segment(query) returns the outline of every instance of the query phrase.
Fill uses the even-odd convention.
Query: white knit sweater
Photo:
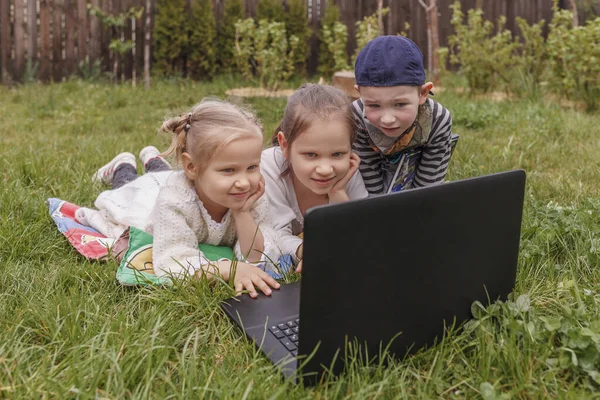
[[[153,235],[153,267],[157,276],[169,275],[178,276],[193,273],[209,263],[198,248],[199,243],[232,247],[238,259],[245,260],[237,239],[235,222],[229,210],[221,222],[215,222],[210,216],[197,195],[192,182],[184,175],[183,171],[169,171],[146,174],[120,188],[101,193],[95,203],[98,210],[84,209],[81,220],[109,237],[117,237],[128,226],[134,226]],[[265,245],[263,262],[269,259],[278,260],[280,253],[273,241],[274,236],[270,225],[267,199],[264,195],[255,204],[251,212],[263,235]]]

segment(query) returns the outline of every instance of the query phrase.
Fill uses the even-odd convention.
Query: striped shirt
[[[417,161],[413,179],[405,188],[428,186],[443,182],[446,175],[451,154],[452,122],[450,112],[439,103],[431,99],[427,99],[427,104],[431,109],[432,113],[431,132],[426,137],[426,142],[412,144],[402,152],[421,151],[420,160]],[[394,172],[402,166],[396,165],[398,158],[401,164],[405,158],[397,155],[389,157],[372,148],[369,138],[369,129],[376,129],[364,116],[364,107],[362,101],[358,99],[352,103],[352,109],[357,127],[357,135],[352,148],[359,156],[361,160],[359,168],[366,187],[370,195],[386,193],[394,177]]]

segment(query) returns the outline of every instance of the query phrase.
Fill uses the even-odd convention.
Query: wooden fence
[[[132,6],[143,7],[147,0],[0,0],[0,68],[4,85],[33,75],[44,81],[58,81],[75,73],[89,72],[94,64],[102,71],[112,71],[113,55],[109,48],[112,33],[101,24],[98,18],[88,14],[87,3],[109,13],[121,13]],[[481,5],[487,19],[496,21],[499,15],[507,15],[507,27],[516,33],[515,17],[520,16],[532,23],[542,19],[551,20],[551,0],[461,0],[463,11]],[[403,30],[406,23],[411,24],[407,34],[423,49],[426,58],[427,42],[425,20],[425,11],[418,0],[384,0],[384,7],[389,7],[391,11],[384,19],[385,34],[395,34]],[[377,0],[306,0],[309,23],[314,32],[318,31],[319,21],[327,1],[332,1],[340,7],[343,22],[348,26],[349,34],[348,50],[350,55],[354,50],[355,22],[376,11]],[[140,20],[130,20],[124,30],[123,37],[134,41],[134,48],[123,57],[117,75],[123,79],[141,78],[143,71],[145,22],[147,9]],[[438,0],[440,46],[446,45],[448,36],[452,33],[449,5],[455,0]],[[308,61],[309,72],[315,71],[318,57],[318,44],[314,34],[311,43],[311,55]],[[244,0],[244,9],[246,16],[255,16],[258,0]],[[218,20],[222,14],[224,0],[213,0],[215,15]],[[156,0],[151,0],[152,22]]]

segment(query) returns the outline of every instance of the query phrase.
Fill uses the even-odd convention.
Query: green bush
[[[377,12],[369,16],[365,16],[362,21],[356,22],[356,31],[355,35],[356,39],[356,49],[352,60],[352,64],[354,65],[359,52],[369,41],[379,36],[379,29]],[[391,10],[387,7],[382,10],[383,17],[387,14]]]
[[[189,38],[187,52],[187,69],[191,77],[196,78],[212,78],[215,71],[215,61],[216,57],[215,50],[215,42],[216,38],[215,21],[212,4],[212,0],[193,0],[192,5],[192,21],[187,25]]]
[[[164,74],[169,75],[179,74],[182,72],[185,60],[184,53],[188,41],[186,4],[186,0],[157,0],[156,7],[155,27],[153,33],[153,49],[154,69]]]
[[[346,46],[347,40],[347,28],[345,38],[339,42],[339,47],[335,47],[333,52],[331,39],[335,30],[340,31],[339,26],[337,29],[334,27],[335,23],[340,23],[340,9],[331,1],[329,1],[322,18],[319,34],[319,45],[318,68],[318,72],[323,76],[330,78],[336,70],[336,57],[335,52],[339,53],[337,59],[339,64],[339,59],[344,58],[347,60]],[[325,35],[325,31],[329,32],[327,40]],[[344,56],[342,58],[342,52]],[[342,43],[344,44],[342,48]]]
[[[283,4],[282,0],[259,0],[257,7],[256,16],[255,18],[257,22],[264,19],[272,22],[284,22],[285,20]]]
[[[501,83],[509,83],[509,72],[515,65],[514,52],[520,45],[513,40],[512,33],[504,27],[506,19],[503,15],[498,19],[497,30],[493,35],[494,27],[492,22],[483,19],[483,13],[481,9],[469,9],[467,17],[467,23],[463,24],[464,15],[462,12],[460,3],[457,1],[450,6],[453,11],[451,23],[455,31],[454,35],[449,36],[448,40],[450,47],[450,63],[460,66],[460,72],[466,77],[470,91],[485,92],[501,87]]]
[[[288,0],[288,9],[284,16],[284,20],[288,42],[291,36],[297,37],[298,41],[298,46],[295,50],[294,57],[295,71],[303,75],[306,73],[306,62],[310,53],[309,41],[313,31],[309,28],[309,24],[305,0]]]
[[[289,79],[293,73],[294,69],[295,52],[298,47],[298,38],[291,34],[289,42],[286,38],[286,31],[284,23],[264,19],[260,20],[257,28],[252,17],[235,23],[236,29],[236,47],[239,72],[249,80],[255,75],[258,79],[260,86],[275,91],[281,83]]]
[[[573,28],[572,23],[572,15],[570,11],[558,9],[556,0],[554,6],[554,15],[551,23],[547,41],[547,48],[549,60],[549,75],[548,80],[551,90],[570,99],[586,102],[587,109],[591,111],[598,109],[598,98],[600,94],[600,45],[600,18],[589,20],[586,25]]]
[[[186,0],[158,0],[154,34],[154,44],[153,53],[155,70],[165,75],[189,75],[195,78],[211,78],[215,71],[215,40],[216,36],[214,15],[212,11],[212,2],[208,0],[193,0],[190,11],[186,7]]]
[[[221,71],[230,70],[235,63],[235,23],[239,20],[243,18],[242,0],[225,0],[222,18],[218,21],[216,42],[217,44],[216,61]]]
[[[235,63],[239,73],[247,80],[251,80],[253,77],[253,65],[254,61],[253,57],[255,52],[254,43],[256,28],[255,22],[251,17],[244,20],[239,20],[234,24],[235,30]]]
[[[544,19],[536,24],[529,25],[525,19],[517,17],[516,20],[521,33],[522,42],[520,46],[520,53],[515,57],[516,67],[510,79],[509,84],[510,90],[517,95],[521,97],[536,97],[540,94],[542,81],[547,65],[547,57],[545,40],[542,33],[545,23]]]
[[[338,21],[335,21],[332,27],[324,26],[322,31],[323,41],[326,45],[327,51],[333,60],[333,64],[328,76],[331,77],[335,71],[349,70],[352,68],[348,63],[348,57],[346,51],[347,40],[348,34],[346,25]]]

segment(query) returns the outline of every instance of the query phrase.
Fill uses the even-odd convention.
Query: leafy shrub
[[[322,30],[323,43],[326,44],[327,53],[330,55],[332,61],[333,61],[329,77],[332,76],[335,71],[350,70],[351,68],[347,60],[348,59],[346,51],[347,40],[348,34],[346,25],[336,20],[332,26],[324,26]]]
[[[460,70],[466,77],[470,90],[484,92],[497,88],[502,82],[507,83],[510,79],[508,73],[514,66],[514,52],[520,45],[513,40],[511,31],[504,29],[506,18],[502,15],[498,21],[497,32],[493,35],[494,26],[492,22],[483,19],[483,13],[481,9],[472,9],[468,11],[467,23],[463,24],[464,15],[462,12],[460,3],[457,1],[450,6],[453,11],[451,23],[455,31],[454,35],[449,36],[448,40],[450,47],[450,62],[460,66]]]
[[[347,28],[334,27],[336,23],[341,24],[340,19],[340,11],[339,7],[330,1],[327,6],[321,20],[321,24],[319,34],[319,47],[318,72],[322,75],[330,78],[337,69],[336,63],[341,66],[340,60],[345,58],[347,66],[347,55],[346,51],[347,35]],[[337,39],[337,44],[330,40],[339,33],[340,35]],[[341,31],[345,28],[345,33],[341,36]],[[325,36],[325,31],[329,32],[327,39]]]
[[[547,67],[547,56],[545,40],[542,33],[545,24],[544,20],[530,26],[524,18],[517,17],[516,20],[521,33],[522,42],[520,46],[520,54],[515,58],[516,66],[509,82],[510,90],[519,96],[535,96],[539,95],[542,78]]]
[[[253,57],[255,52],[254,43],[255,33],[256,29],[255,22],[251,17],[244,20],[239,20],[235,24],[235,62],[238,70],[246,80],[251,80],[253,77],[253,65],[254,61]]]
[[[288,80],[293,73],[294,69],[295,52],[298,47],[298,38],[291,34],[289,42],[286,38],[285,24],[280,22],[272,22],[264,19],[259,21],[258,27],[255,27],[253,19],[249,18],[236,24],[236,49],[238,57],[238,67],[243,76],[250,79],[253,75],[252,71],[256,75],[261,86],[275,91],[282,82]]]
[[[236,55],[235,46],[235,23],[239,20],[243,18],[242,0],[225,0],[222,18],[218,22],[217,28],[216,47],[218,50],[216,53],[216,61],[221,70],[229,70],[235,63]]]
[[[584,101],[587,106],[588,110],[596,110],[598,106],[598,98],[600,94],[600,44],[600,18],[589,20],[586,25],[573,28],[572,23],[572,13],[567,10],[560,10],[555,0],[554,7],[554,15],[549,27],[550,28],[547,41],[547,48],[549,60],[549,84],[552,90],[571,99]]]
[[[214,75],[216,58],[215,45],[216,36],[215,21],[212,4],[212,0],[193,0],[191,16],[192,20],[188,25],[187,67],[188,73],[195,78],[210,78]]]
[[[354,65],[359,52],[369,41],[379,36],[379,29],[377,12],[369,16],[365,16],[362,21],[356,22],[356,31],[355,35],[356,39],[356,48],[354,56],[352,60],[352,64]],[[382,10],[383,17],[387,14],[391,10],[387,7]]]
[[[214,74],[215,54],[215,40],[216,36],[214,15],[212,9],[212,2],[208,0],[193,0],[191,4],[191,10],[186,10],[186,0],[158,0],[154,34],[154,45],[153,49],[154,65],[156,70],[167,75],[190,75],[196,78],[205,77],[210,77]]]
[[[156,7],[155,27],[153,33],[153,39],[154,43],[153,48],[154,68],[160,72],[169,75],[179,73],[183,70],[184,60],[184,50],[187,46],[188,37],[185,7],[186,7],[186,0],[157,0]]]
[[[294,62],[296,71],[301,74],[305,74],[306,70],[306,62],[310,53],[309,41],[312,34],[312,30],[309,27],[308,15],[305,0],[287,0],[288,9],[284,16],[284,21],[286,30],[287,40],[290,41],[291,36],[295,36],[298,40],[298,45],[294,53]]]
[[[273,22],[284,22],[285,20],[283,4],[282,0],[259,0],[257,7],[255,20],[259,21],[264,19]]]

